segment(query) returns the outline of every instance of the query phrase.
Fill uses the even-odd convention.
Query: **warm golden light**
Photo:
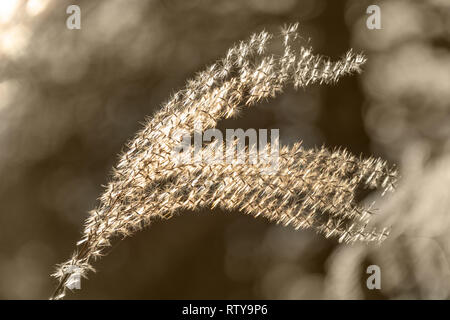
[[[29,36],[29,30],[24,27],[19,25],[20,26],[13,27],[0,34],[0,53],[3,53],[8,56],[15,56],[21,53],[23,49],[24,49],[28,42]]]
[[[3,0],[1,1],[0,2],[0,23],[8,23],[13,17],[16,12],[17,9],[19,4],[19,0]]]
[[[50,1],[48,0],[28,0],[26,6],[26,11],[30,16],[34,16],[38,15],[44,11],[48,5]]]

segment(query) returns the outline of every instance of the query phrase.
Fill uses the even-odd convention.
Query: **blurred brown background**
[[[241,117],[221,123],[220,128],[279,128],[283,145],[303,140],[305,146],[342,146],[357,154],[380,156],[400,166],[402,180],[396,194],[379,200],[380,222],[393,228],[391,237],[379,247],[362,245],[338,245],[335,239],[326,240],[310,231],[296,231],[234,212],[184,212],[174,219],[155,223],[146,230],[116,244],[107,256],[95,264],[98,272],[82,283],[82,290],[70,294],[69,298],[90,299],[271,298],[276,299],[367,298],[450,299],[450,6],[447,0],[410,1],[240,0],[215,1],[211,0],[100,0],[96,1],[36,0],[0,0],[0,299],[48,299],[56,282],[49,277],[55,264],[68,259],[80,235],[87,211],[93,208],[123,145],[141,127],[140,123],[155,110],[190,77],[220,57],[235,42],[263,29],[273,32],[286,23],[300,22],[300,33],[319,53],[338,58],[351,47],[365,52],[369,58],[363,74],[343,79],[335,86],[316,86],[297,92],[290,90],[273,101],[245,111]],[[369,291],[365,285],[366,269],[369,264],[379,264],[382,274],[382,290]],[[381,30],[366,29],[366,9],[372,3],[381,7]],[[81,30],[68,30],[66,9],[72,3],[81,7]]]

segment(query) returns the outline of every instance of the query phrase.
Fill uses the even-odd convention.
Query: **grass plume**
[[[183,210],[220,207],[227,210],[239,210],[254,217],[262,216],[274,222],[299,228],[313,228],[327,237],[336,236],[342,241],[379,241],[386,237],[387,232],[368,229],[367,224],[372,214],[370,209],[360,205],[357,196],[363,189],[377,189],[383,192],[392,189],[396,179],[396,172],[380,159],[356,157],[344,150],[330,151],[324,148],[306,150],[299,144],[281,148],[279,170],[269,177],[262,174],[258,164],[234,161],[225,163],[212,161],[215,144],[211,143],[201,150],[201,156],[204,161],[180,164],[172,156],[173,149],[181,143],[184,132],[194,133],[197,123],[202,123],[203,129],[214,128],[219,120],[231,117],[242,109],[279,95],[288,84],[297,89],[316,83],[331,84],[337,82],[340,77],[359,72],[365,60],[364,56],[348,51],[341,59],[334,62],[314,53],[310,47],[301,46],[296,24],[284,28],[276,40],[281,42],[284,51],[280,54],[268,53],[268,44],[275,37],[264,31],[254,35],[231,48],[223,58],[187,82],[186,87],[174,94],[154,116],[146,122],[144,127],[127,146],[114,170],[96,209],[89,212],[82,237],[71,259],[60,265],[54,275],[60,282],[51,298],[58,299],[64,297],[70,276],[76,271],[82,276],[92,269],[91,262],[102,255],[115,236],[128,236],[158,219],[166,219]]]

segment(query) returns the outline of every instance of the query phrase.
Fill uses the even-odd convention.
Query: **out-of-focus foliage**
[[[353,29],[353,43],[366,49],[369,59],[367,71],[363,77],[363,85],[366,96],[365,121],[376,149],[399,161],[403,172],[403,181],[393,197],[384,203],[379,220],[392,225],[393,229],[390,239],[378,248],[339,248],[330,260],[328,283],[329,294],[333,297],[346,298],[364,298],[360,283],[351,276],[345,280],[340,276],[347,268],[361,274],[365,263],[369,261],[380,266],[383,273],[383,295],[388,298],[445,299],[450,298],[450,188],[450,104],[450,3],[443,1],[386,1],[381,3],[383,24],[383,30],[372,32],[362,27],[365,21],[353,13],[366,4],[358,1],[351,1],[347,18]]]
[[[170,221],[154,224],[149,230],[123,242],[98,264],[99,274],[82,283],[83,291],[72,296],[79,298],[319,298],[328,297],[441,298],[449,296],[448,221],[449,123],[449,8],[446,0],[412,1],[393,0],[380,2],[383,30],[368,30],[365,25],[367,1],[267,0],[238,1],[118,0],[76,1],[81,8],[81,30],[68,30],[65,25],[67,6],[74,3],[63,0],[0,0],[0,240],[0,298],[48,298],[55,283],[49,277],[55,263],[64,259],[79,236],[87,211],[92,209],[122,146],[140,126],[139,122],[154,112],[167,97],[197,71],[221,56],[234,42],[264,28],[271,31],[286,23],[300,21],[300,32],[318,52],[333,56],[343,55],[348,47],[355,46],[368,54],[368,61],[359,86],[354,79],[347,79],[332,88],[317,86],[298,93],[290,91],[258,110],[258,118],[246,113],[240,118],[221,123],[221,128],[280,128],[282,143],[289,144],[301,137],[305,145],[345,146],[355,153],[376,153],[399,163],[404,179],[395,197],[387,198],[379,219],[394,226],[392,237],[379,248],[338,246],[307,231],[298,232],[234,213],[213,212],[188,213]],[[382,272],[382,289],[379,293],[365,289],[365,268],[372,263],[380,264]]]

